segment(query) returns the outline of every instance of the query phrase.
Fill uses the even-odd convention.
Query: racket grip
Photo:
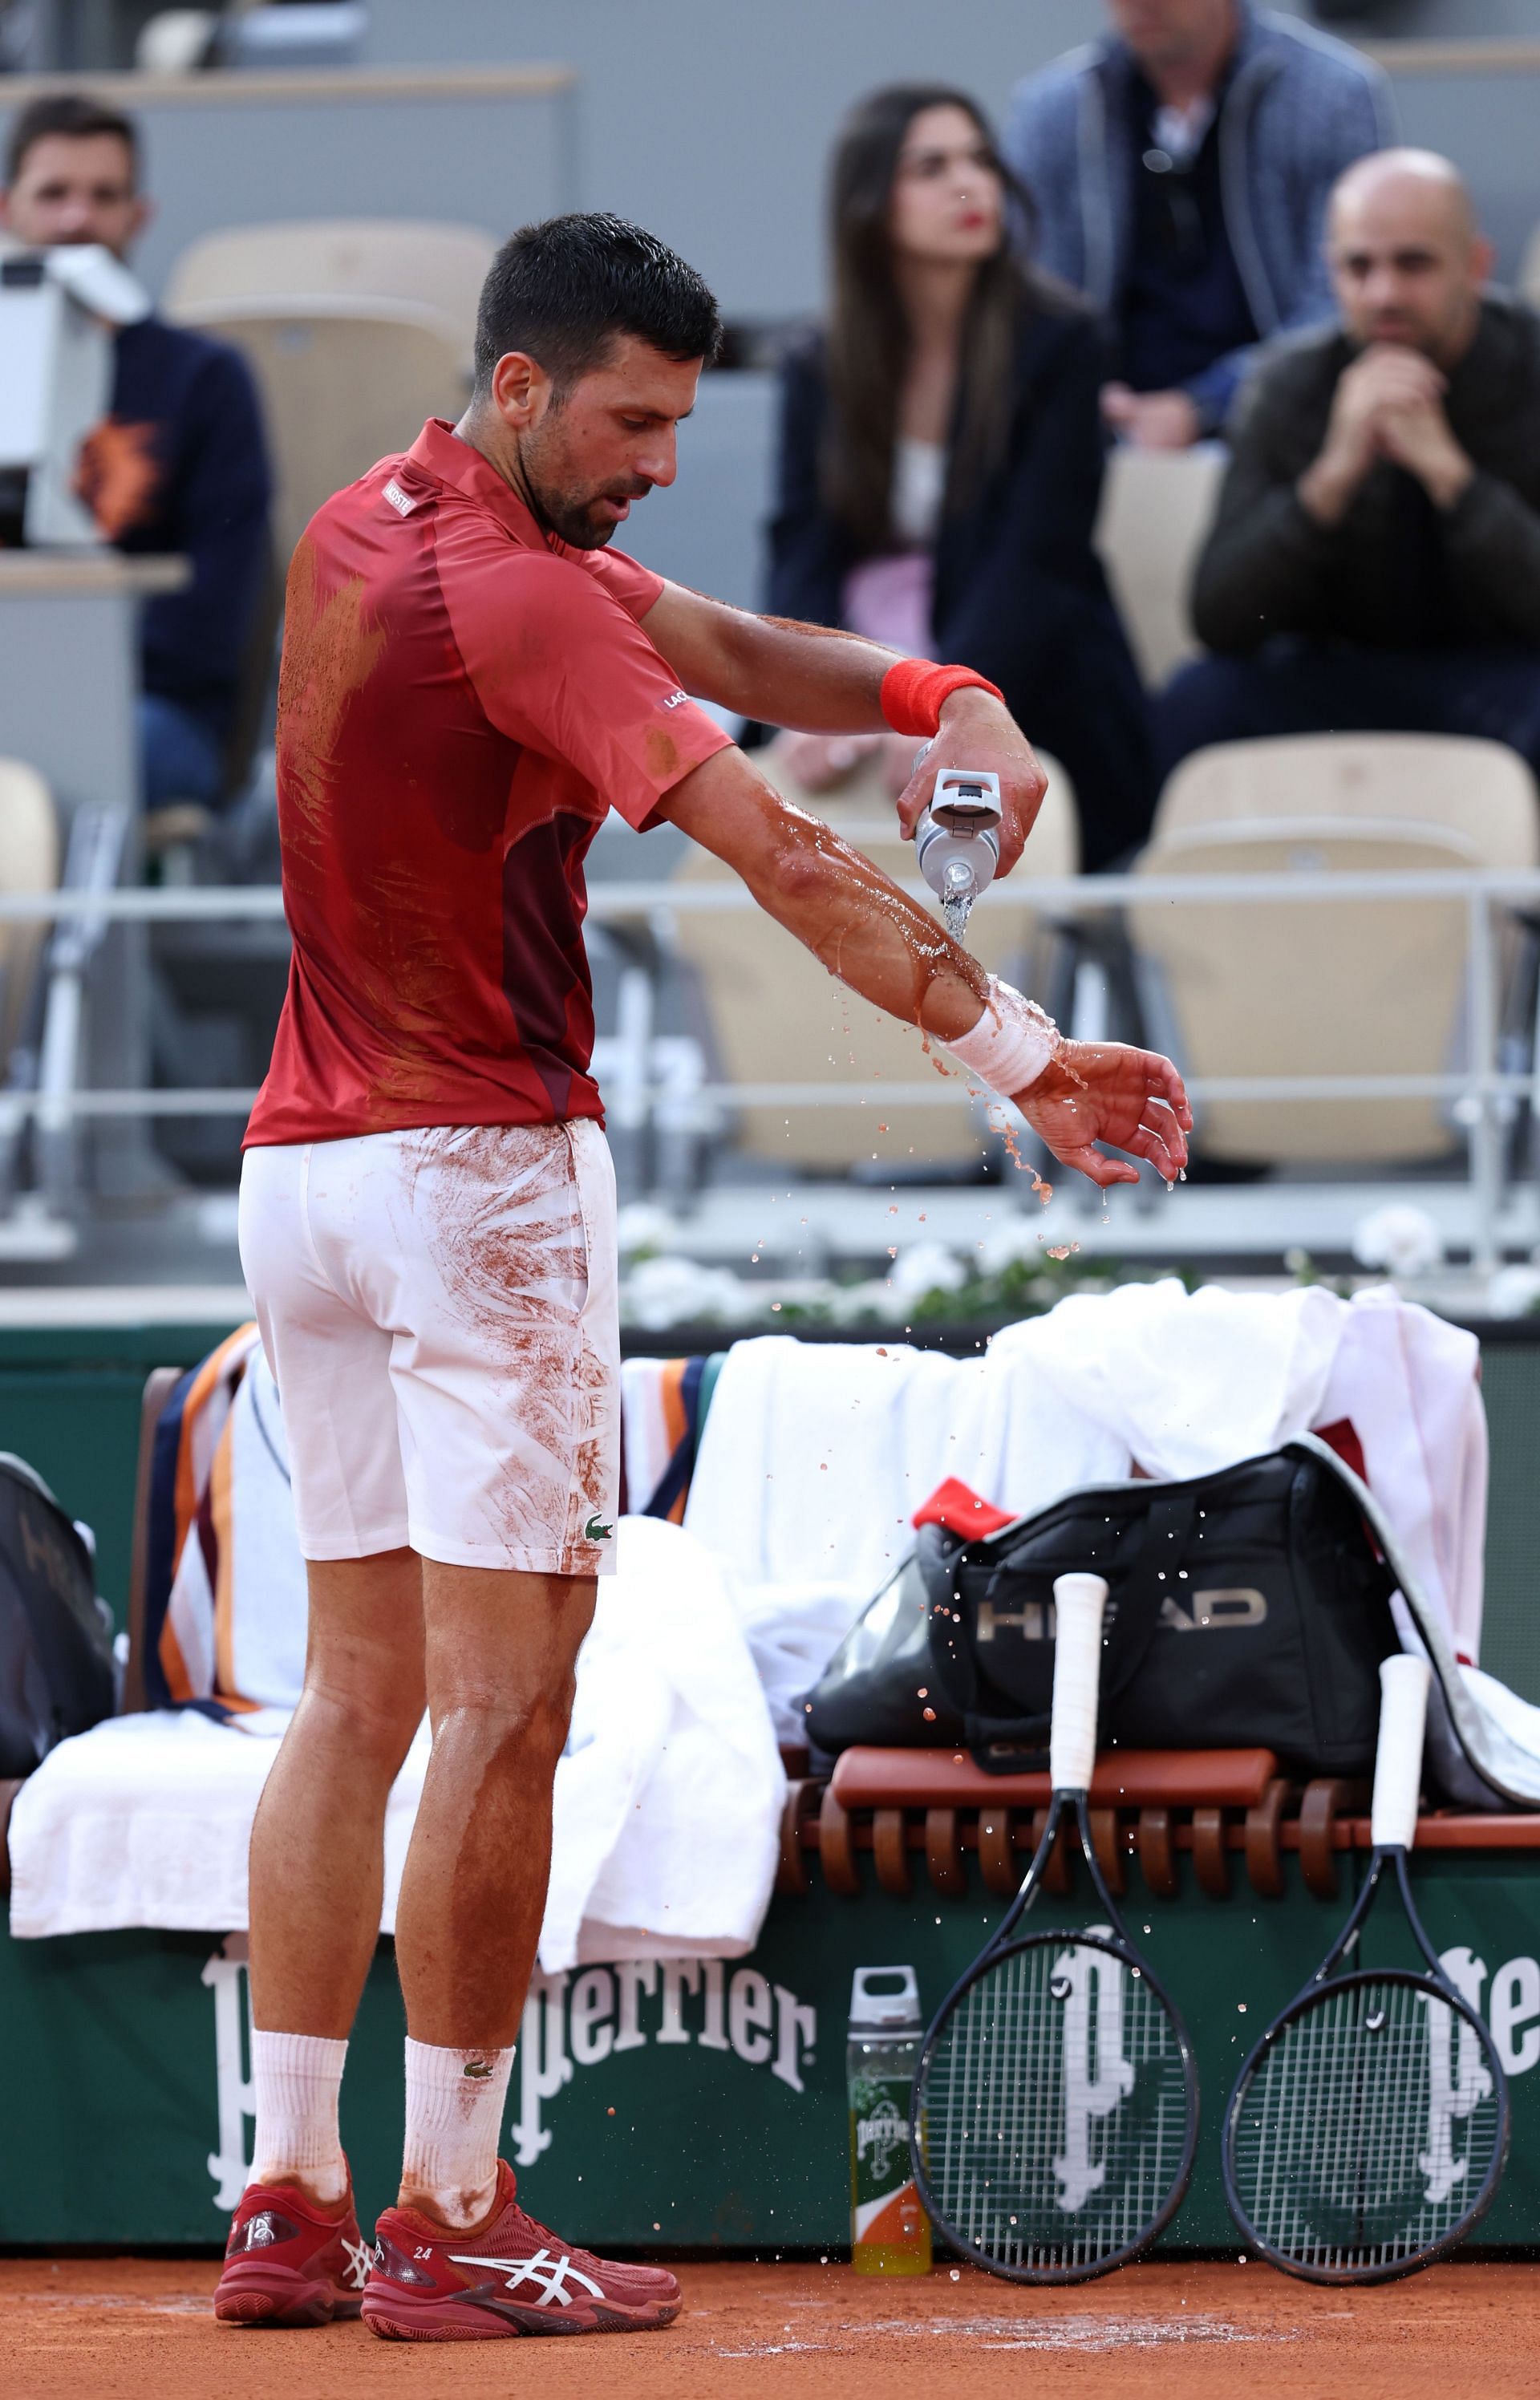
[[[1096,1756],[1102,1619],[1109,1589],[1105,1579],[1094,1575],[1075,1574],[1056,1577],[1054,1587],[1056,1622],[1050,1740],[1050,1771],[1053,1790],[1084,1791],[1089,1787]]]
[[[1415,1839],[1430,1670],[1426,1660],[1406,1653],[1386,1658],[1381,1665],[1382,1707],[1376,1753],[1371,1809],[1371,1838],[1376,1847],[1411,1848]]]

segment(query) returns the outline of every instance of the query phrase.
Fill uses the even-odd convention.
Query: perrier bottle
[[[854,1973],[847,2053],[850,2131],[852,2262],[857,2273],[906,2275],[928,2273],[932,2264],[930,2230],[912,2175],[909,2118],[912,2086],[923,2032],[916,1972],[911,1967],[858,1969]]]

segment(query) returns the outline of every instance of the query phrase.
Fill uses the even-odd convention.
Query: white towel
[[[686,1517],[686,1527],[734,1564],[745,1585],[856,1586],[870,1598],[910,1546],[911,1516],[943,1480],[955,1475],[981,1494],[1019,1513],[1036,1509],[1081,1483],[1127,1473],[1127,1444],[1059,1398],[1044,1380],[997,1341],[983,1357],[960,1362],[905,1344],[802,1345],[790,1337],[771,1336],[736,1343],[722,1369],[703,1433]]]
[[[1070,1490],[1141,1470],[1158,1480],[1183,1480],[1273,1449],[1310,1428],[1351,1419],[1370,1484],[1458,1653],[1474,1660],[1479,1635],[1487,1457],[1475,1340],[1383,1288],[1345,1302],[1318,1287],[1278,1295],[1186,1289],[1169,1279],[1065,1299],[1048,1315],[1003,1330],[981,1359],[953,1361],[901,1345],[810,1346],[778,1336],[738,1343],[728,1357],[705,1427],[685,1524],[739,1571],[746,1631],[786,1735],[793,1662],[811,1663],[804,1689],[908,1546],[911,1513],[948,1474],[1014,1514],[1031,1514]]]
[[[1069,1296],[1046,1316],[1007,1328],[991,1345],[991,1356],[1029,1377],[1044,1378],[1058,1400],[1116,1439],[1147,1475],[1161,1480],[1180,1480],[1274,1449],[1314,1422],[1341,1337],[1344,1303],[1319,1287],[1280,1294],[1245,1294],[1210,1287],[1191,1294],[1174,1278],[1153,1284],[1125,1286],[1107,1294]]]
[[[556,1773],[552,1868],[539,1957],[548,1973],[585,1961],[651,1956],[742,1956],[754,1946],[773,1882],[784,1782],[767,1707],[721,1568],[680,1528],[628,1518],[619,1527],[618,1574],[601,1582],[595,1622],[580,1655],[571,1739]],[[288,1715],[271,1709],[223,1727],[195,1711],[156,1711],[110,1721],[55,1748],[19,1793],[10,1826],[11,1932],[19,1939],[136,1926],[215,1933],[248,1925],[246,1859],[252,1819]],[[429,1756],[426,1731],[420,1734],[389,1797],[382,1932],[392,1932],[399,1881]]]

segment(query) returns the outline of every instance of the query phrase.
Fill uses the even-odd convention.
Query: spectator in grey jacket
[[[1362,161],[1344,176],[1333,199],[1329,252],[1342,324],[1296,339],[1258,373],[1236,416],[1231,470],[1194,582],[1193,623],[1215,657],[1180,672],[1157,705],[1162,767],[1213,741],[1325,730],[1401,730],[1480,735],[1509,743],[1540,772],[1540,317],[1482,289],[1492,260],[1454,167],[1429,153],[1394,150]]]
[[[1104,414],[1124,437],[1145,447],[1179,448],[1220,429],[1259,340],[1327,319],[1332,306],[1321,252],[1328,194],[1346,165],[1395,138],[1387,84],[1377,67],[1344,45],[1239,0],[1107,0],[1116,36],[1069,54],[1023,82],[1015,92],[1003,150],[1036,203],[1038,262],[1084,293],[1110,321],[1117,366],[1104,395]]]

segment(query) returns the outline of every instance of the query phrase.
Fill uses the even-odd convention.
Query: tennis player
[[[582,856],[610,808],[639,830],[667,819],[735,867],[758,902],[854,989],[947,1044],[981,1082],[1016,1100],[1056,1155],[1105,1184],[1138,1172],[1096,1148],[1099,1137],[1176,1176],[1191,1118],[1174,1069],[1139,1050],[1068,1043],[1023,997],[991,979],[855,851],[778,797],[689,693],[783,726],[934,737],[926,771],[900,802],[909,829],[937,766],[997,770],[1005,805],[1002,864],[1017,858],[1044,789],[1031,748],[987,681],[840,635],[746,615],[669,583],[605,546],[635,500],[675,478],[675,433],[719,334],[715,303],[699,276],[650,236],[608,215],[571,215],[520,233],[501,250],[481,297],[473,400],[457,428],[441,421],[321,508],[297,548],[289,580],[279,727],[279,811],[293,967],[270,1071],[249,1125],[241,1193],[241,1252],[283,1406],[310,1601],[306,1689],[262,1795],[250,1859],[255,2156],[214,2305],[228,2322],[307,2324],[361,2311],[377,2334],[430,2339],[661,2325],[680,2306],[672,2274],[593,2257],[529,2218],[497,2150],[511,2065],[547,1892],[552,1785],[598,1576],[612,1567],[619,1477],[615,1191],[593,1081]],[[407,2025],[405,2149],[399,2202],[362,2245],[337,2122],[347,2040],[380,1927],[386,1800],[426,1706],[433,1742],[394,1921]]]

